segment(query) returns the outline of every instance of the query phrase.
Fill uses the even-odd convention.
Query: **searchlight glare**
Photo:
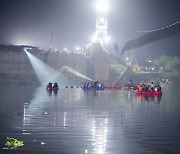
[[[97,34],[96,34],[92,37],[91,41],[94,43],[98,42],[97,41]]]
[[[107,16],[106,12],[107,12],[109,7],[107,1],[105,0],[99,0],[97,4],[97,12],[96,27],[96,32],[94,38],[93,37],[92,42],[97,43],[103,44],[107,44],[109,42],[108,31],[108,25]]]
[[[98,12],[105,13],[107,12],[109,8],[108,4],[106,0],[99,0],[98,4],[97,2],[97,7],[96,7]]]
[[[37,58],[29,52],[28,53],[28,49],[32,49],[30,48],[26,48],[25,46],[24,50],[26,53],[29,59],[34,70],[39,81],[41,85],[45,85],[50,81],[55,82],[56,80],[60,75],[60,73],[52,68],[41,60]]]

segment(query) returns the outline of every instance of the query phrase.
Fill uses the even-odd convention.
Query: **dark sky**
[[[77,46],[81,46],[91,41],[91,39],[95,31],[96,9],[96,0],[0,0],[0,44],[22,44],[38,46],[47,49],[50,47],[50,40],[51,32],[53,32],[53,43],[54,48],[61,49],[65,47],[71,49]],[[111,21],[111,35],[118,35],[123,42],[129,39],[126,33],[121,33],[122,29],[126,29],[124,31],[130,30],[129,33],[133,31],[150,30],[162,27],[177,21],[180,20],[180,0],[109,0],[110,8],[108,14],[109,21]],[[180,41],[178,36],[173,36],[164,42],[160,40],[160,44],[154,44],[158,49],[162,44],[170,41],[171,48],[178,50],[180,49],[179,45]]]

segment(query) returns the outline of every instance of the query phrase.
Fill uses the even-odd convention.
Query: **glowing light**
[[[110,41],[110,37],[108,36],[105,37],[105,42],[108,43]]]
[[[94,144],[94,148],[95,152],[99,153],[97,154],[102,154],[104,153],[106,149],[107,135],[107,126],[108,120],[106,119],[105,118],[103,122],[102,118],[101,121],[92,121],[92,127],[91,132],[92,130],[92,141],[94,142],[93,146]]]
[[[97,42],[97,36],[95,36],[97,35],[93,36],[91,40],[93,43]]]
[[[65,66],[64,65],[61,69],[61,71],[66,70],[66,72],[68,72],[82,78],[87,80],[90,81],[94,81],[92,79],[88,77],[73,69],[69,67]]]
[[[44,62],[37,58],[27,51],[28,49],[32,49],[30,48],[24,48],[24,50],[26,53],[31,63],[31,65],[32,65],[38,79],[41,85],[45,85],[51,81],[51,82],[57,78],[59,75],[60,77],[60,73],[55,70],[48,65],[44,63]]]
[[[109,8],[108,3],[104,0],[100,0],[97,4],[97,11],[99,12],[106,13],[107,12]]]
[[[67,51],[67,48],[64,48],[65,51]]]
[[[92,44],[93,43],[90,43],[86,45],[86,48],[90,47]]]
[[[88,150],[86,148],[85,153],[88,153]]]
[[[108,31],[108,25],[106,13],[107,12],[109,7],[107,1],[105,0],[99,0],[97,4],[97,12],[96,27],[96,31],[95,38],[91,40],[93,41],[91,42],[102,43],[100,44],[105,44],[109,42]]]
[[[153,61],[151,60],[147,61],[150,63]]]
[[[78,47],[76,47],[75,50],[80,50],[80,48]]]

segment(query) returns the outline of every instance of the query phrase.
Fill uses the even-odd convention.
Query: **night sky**
[[[95,31],[96,11],[96,0],[0,0],[0,44],[23,44],[37,46],[43,49],[48,49],[50,45],[51,32],[53,32],[53,47],[58,49],[67,48],[72,49],[78,46],[82,46],[90,42]],[[117,35],[122,42],[121,45],[126,41],[131,39],[126,33],[122,33],[122,30],[131,32],[156,29],[162,27],[180,20],[180,0],[109,0],[110,8],[108,14],[108,18],[111,23],[111,36],[116,35],[113,39],[118,42]],[[180,52],[180,36],[178,34],[138,49],[140,54],[140,50],[162,51],[169,52],[170,50],[174,53]]]

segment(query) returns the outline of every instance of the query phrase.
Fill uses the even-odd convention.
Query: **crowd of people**
[[[93,81],[90,83],[85,83],[83,87],[95,88],[99,88],[104,87],[104,84],[99,82],[100,81]]]
[[[157,85],[154,84],[154,82],[148,83],[146,83],[143,81],[137,85],[134,89],[134,90],[141,91],[161,91],[161,86],[159,84]],[[93,81],[89,83],[85,83],[83,87],[96,88],[101,88],[105,87],[103,83],[101,83],[98,81]],[[54,83],[54,86],[50,81],[47,86],[47,88],[58,88],[58,84],[56,83]],[[131,82],[130,80],[126,86],[128,85],[129,87],[130,85],[134,86],[134,84],[132,84],[132,80]],[[68,86],[65,87],[68,88]],[[73,86],[70,87],[73,88]],[[79,88],[78,86],[77,88]]]
[[[159,85],[155,85],[154,82],[148,83],[141,82],[143,83],[139,83],[136,88],[137,91],[161,91],[161,86]]]

